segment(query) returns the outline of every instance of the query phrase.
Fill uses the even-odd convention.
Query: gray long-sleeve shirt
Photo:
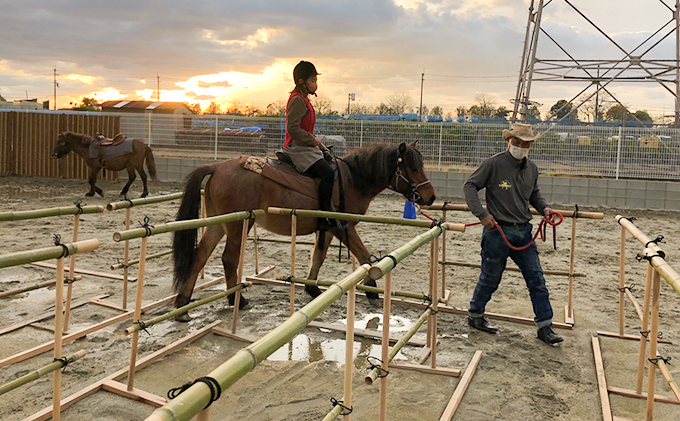
[[[538,167],[526,157],[523,161],[516,160],[507,150],[485,160],[475,172],[469,177],[464,186],[464,192],[467,204],[474,215],[482,220],[490,214],[498,221],[503,221],[511,223],[527,223],[533,218],[529,208],[529,203],[542,214],[547,203],[540,193],[538,185]],[[488,211],[484,209],[477,193],[480,189],[485,189],[487,207]]]

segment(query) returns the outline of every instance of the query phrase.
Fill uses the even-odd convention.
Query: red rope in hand
[[[530,242],[526,245],[521,247],[514,247],[508,240],[500,225],[494,220],[494,224],[501,234],[502,237],[507,246],[512,250],[517,251],[522,251],[527,249],[533,245],[536,239],[540,234],[541,240],[545,242],[546,236],[546,230],[548,225],[551,225],[553,229],[553,245],[556,250],[556,226],[560,225],[563,222],[564,218],[562,214],[553,210],[548,216],[544,216],[539,224],[536,234],[532,238]],[[466,227],[476,225],[480,225],[482,221],[478,222],[465,224]],[[422,215],[433,221],[435,219],[420,211]],[[558,220],[552,220],[555,216]]]

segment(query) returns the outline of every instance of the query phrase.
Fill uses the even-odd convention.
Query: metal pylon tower
[[[597,97],[604,92],[610,96],[621,106],[625,107],[610,90],[610,85],[614,83],[637,83],[646,82],[658,84],[671,94],[675,103],[675,126],[680,128],[680,103],[678,99],[680,92],[680,22],[679,18],[680,0],[675,0],[674,9],[663,0],[658,0],[671,14],[672,18],[636,47],[631,50],[622,47],[568,0],[531,0],[523,51],[512,117],[512,121],[527,121],[530,107],[535,104],[530,97],[532,82],[581,82],[586,86],[568,102],[576,109],[591,98],[596,97],[596,117],[597,115]],[[541,27],[541,20],[551,2],[564,2],[613,45],[620,53],[619,58],[599,59],[577,59]],[[650,59],[650,54],[662,41],[675,36],[675,57],[666,59]],[[544,59],[537,54],[539,37],[556,45],[565,57],[558,59]],[[592,93],[580,96],[591,89]]]

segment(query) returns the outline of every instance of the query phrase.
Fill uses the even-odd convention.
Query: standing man
[[[538,185],[538,167],[527,157],[534,141],[539,138],[540,134],[534,134],[531,125],[516,123],[501,133],[509,145],[507,150],[488,159],[469,177],[464,186],[466,201],[473,214],[478,217],[484,227],[481,242],[481,273],[470,303],[468,322],[469,326],[494,335],[498,329],[484,318],[485,307],[498,287],[508,258],[512,259],[521,270],[531,297],[539,339],[552,346],[564,340],[552,330],[553,311],[535,243],[523,251],[512,250],[504,241],[495,223],[501,227],[509,242],[515,247],[526,246],[532,239],[532,226],[529,222],[533,217],[528,205],[532,206],[541,214],[548,216],[554,213],[540,193]],[[480,189],[486,189],[486,202],[488,211],[482,207],[478,194]]]

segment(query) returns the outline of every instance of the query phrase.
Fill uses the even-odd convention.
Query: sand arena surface
[[[650,237],[666,236],[662,246],[672,267],[680,271],[680,217],[678,213],[603,209],[605,220],[578,219],[575,271],[589,275],[574,281],[575,327],[557,332],[566,340],[560,347],[550,347],[537,340],[534,326],[498,321],[499,333],[493,336],[469,329],[463,315],[440,313],[438,365],[463,370],[477,349],[483,352],[481,362],[454,420],[599,420],[601,413],[590,335],[597,330],[618,331],[619,225],[614,222],[614,215],[637,216],[636,225]],[[343,334],[309,329],[229,389],[211,408],[214,420],[320,420],[331,408],[330,397],[342,398],[344,362],[336,362],[337,354],[344,355]],[[245,344],[210,334],[137,373],[134,386],[164,397],[169,389],[205,375],[231,356]],[[64,370],[63,398],[128,365],[131,338],[123,332],[132,322],[128,319],[64,346],[65,356],[83,348],[87,355]],[[87,206],[119,201],[120,183],[100,183],[107,197],[85,198],[86,181],[3,176],[0,190],[1,212],[71,205],[80,198]],[[389,374],[388,420],[438,419],[460,379],[393,369]],[[112,241],[112,233],[124,229],[125,210],[81,216],[79,239],[99,238],[102,243],[100,250],[77,256],[76,268],[123,274],[109,267],[123,257],[123,244]],[[288,314],[288,288],[257,284],[244,293],[252,305],[239,319],[239,333],[258,338],[285,320]],[[0,222],[5,253],[51,246],[53,234],[61,234],[63,243],[72,239],[73,216],[65,216],[26,221]],[[232,313],[222,300],[191,312],[193,320],[185,325],[169,320],[140,335],[139,359],[214,321],[223,320],[222,326],[230,328]],[[152,407],[101,390],[62,413],[63,420],[142,420],[153,411]],[[600,337],[608,385],[635,390],[639,342]],[[52,375],[48,375],[0,397],[0,420],[20,420],[51,405]],[[377,420],[379,388],[362,384],[366,355],[380,356],[378,342],[357,338],[355,345],[354,420]],[[53,286],[1,300],[2,328],[54,311]],[[664,282],[661,288],[660,330],[674,345],[660,345],[661,355],[674,357],[669,369],[680,380],[680,367],[675,363],[680,339],[680,297]],[[532,318],[531,304],[522,277],[508,271],[487,311]],[[375,254],[391,252],[424,229],[361,223],[358,228],[365,244]],[[424,247],[398,265],[394,272],[393,289],[427,293],[429,247]],[[172,265],[170,255],[146,263],[144,305],[172,294]],[[479,273],[476,268],[446,266],[446,276],[451,306],[466,309]],[[122,304],[122,281],[85,275],[74,287],[74,302],[107,295],[106,301]],[[481,228],[475,227],[464,233],[447,233],[447,256],[450,261],[479,263]],[[52,333],[31,326],[0,336],[0,359],[54,339]],[[568,270],[571,218],[558,228],[557,252],[549,241],[538,245],[544,269]],[[0,270],[0,292],[53,278],[53,271],[28,265]],[[269,276],[290,274],[290,245],[262,242],[259,246],[259,267],[278,266]],[[638,285],[632,292],[641,304],[646,264],[633,259],[643,246],[629,235],[626,245],[626,282]],[[115,310],[88,303],[71,311],[71,332],[120,314]],[[147,215],[151,224],[173,221],[179,201],[132,208],[133,227]],[[53,361],[52,351],[0,369],[1,385]],[[564,276],[546,276],[557,323],[564,321],[568,281]],[[610,395],[614,415],[644,420],[645,401]],[[370,207],[369,215],[402,216],[403,199],[394,195],[380,195]],[[346,256],[338,263],[337,248],[332,248],[319,279],[339,280],[352,270]],[[393,304],[393,331],[414,322],[423,310],[402,304]],[[360,296],[357,302],[357,324],[375,324],[374,316],[383,311]],[[321,322],[340,323],[346,316],[343,298],[320,316]],[[680,405],[656,404],[655,420],[680,420]],[[206,280],[221,276],[221,243],[206,267]],[[296,275],[306,275],[311,246],[298,246]],[[149,254],[166,250],[171,242],[170,233],[149,238]],[[626,334],[638,334],[638,318],[629,302],[626,306]],[[151,183],[151,195],[182,191],[179,183]],[[245,274],[254,274],[254,244],[248,243]],[[448,212],[450,222],[475,222],[470,213]],[[418,347],[407,346],[396,359],[405,361],[418,354]],[[657,373],[656,393],[672,397],[670,389]],[[222,284],[193,295],[200,299],[224,289]],[[139,257],[140,240],[131,240],[131,259]],[[150,311],[143,320],[172,309],[169,305]],[[128,302],[133,305],[137,284],[129,283]],[[297,293],[297,309],[310,301],[306,295]],[[130,191],[135,198],[140,193],[139,180]],[[53,327],[53,317],[36,324]],[[424,327],[414,338],[425,340]]]

